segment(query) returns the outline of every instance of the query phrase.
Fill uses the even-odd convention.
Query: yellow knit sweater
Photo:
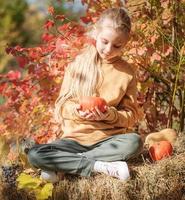
[[[75,116],[74,107],[77,102],[73,99],[67,100],[64,104],[61,109],[61,113],[64,119],[64,124],[62,128],[64,133],[63,132],[62,138],[66,138],[74,140],[84,145],[91,145],[107,138],[113,135],[118,134],[122,134],[126,133],[129,129],[133,127],[138,120],[140,114],[138,106],[136,100],[136,92],[137,94],[136,81],[134,71],[131,67],[127,62],[120,58],[114,60],[110,62],[103,61],[102,66],[104,77],[103,83],[100,88],[98,92],[97,96],[104,98],[110,107],[110,114],[105,120],[101,121],[93,121],[83,120],[76,115]]]

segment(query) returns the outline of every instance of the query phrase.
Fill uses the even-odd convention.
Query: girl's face
[[[117,56],[121,56],[121,51],[123,47],[124,47],[128,40],[128,38],[123,32],[116,30],[110,26],[104,26],[101,30],[97,35],[96,42],[96,48],[99,54],[102,59],[109,60]]]

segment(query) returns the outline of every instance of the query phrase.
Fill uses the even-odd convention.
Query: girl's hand
[[[98,107],[94,107],[96,108],[91,110],[86,110],[85,112],[81,110],[81,107],[78,103],[75,110],[75,114],[76,114],[81,118],[85,120],[94,121],[101,121],[105,119],[106,119],[107,115],[108,117],[109,111],[109,107],[107,106],[105,106],[106,113],[105,111],[104,113],[99,110]]]

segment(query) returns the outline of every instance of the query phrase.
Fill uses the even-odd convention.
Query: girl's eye
[[[114,45],[114,48],[121,48],[121,46],[118,46]]]
[[[102,40],[102,43],[107,44],[108,44],[108,41],[104,40]]]

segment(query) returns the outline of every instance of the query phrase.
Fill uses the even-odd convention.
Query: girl
[[[48,144],[36,145],[29,150],[28,155],[29,162],[35,167],[42,169],[41,178],[54,182],[58,180],[57,172],[61,171],[65,173],[76,174],[88,177],[93,172],[101,172],[125,181],[129,176],[129,169],[126,161],[140,152],[142,147],[142,142],[140,136],[135,133],[128,133],[128,129],[133,127],[139,118],[139,111],[136,99],[136,81],[133,70],[129,64],[121,58],[122,50],[128,41],[131,27],[131,22],[127,12],[124,8],[112,8],[103,12],[89,35],[96,41],[94,45],[88,45],[67,68],[64,78],[59,96],[56,101],[55,106],[55,117],[62,125],[63,134],[61,140]],[[82,111],[79,101],[82,96],[98,96],[105,99],[108,105],[105,107],[106,112],[102,113],[97,107],[93,110]]]

